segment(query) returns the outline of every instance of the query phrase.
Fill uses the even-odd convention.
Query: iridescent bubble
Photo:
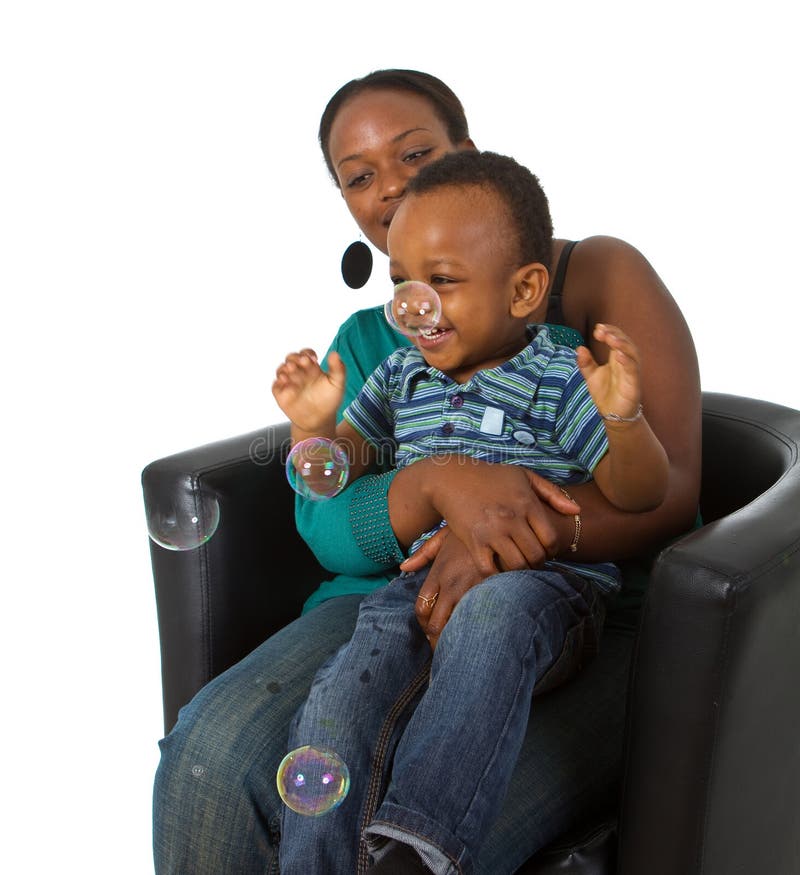
[[[431,286],[419,281],[406,281],[395,286],[393,299],[386,303],[384,309],[386,318],[390,325],[398,331],[410,337],[418,336],[422,332],[434,328],[441,319],[442,310],[441,301],[437,293]]]
[[[349,463],[347,454],[341,446],[326,438],[317,437],[306,439],[295,444],[288,456],[286,464],[287,479],[294,490],[304,498],[314,500],[324,500],[334,497],[346,486],[349,470]]]
[[[329,748],[307,745],[289,752],[282,760],[277,773],[277,786],[280,797],[291,810],[306,816],[318,816],[327,813],[340,805],[347,795],[350,784],[349,770],[341,758]]]
[[[185,551],[195,549],[209,540],[218,528],[220,517],[219,502],[216,495],[206,489],[187,490],[184,496],[172,495],[162,501],[152,499],[147,511],[148,532],[151,539],[163,548],[174,551]]]

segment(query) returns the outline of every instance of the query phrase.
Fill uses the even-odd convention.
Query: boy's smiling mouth
[[[437,327],[421,330],[418,336],[421,345],[428,349],[437,345],[452,333],[452,329]]]

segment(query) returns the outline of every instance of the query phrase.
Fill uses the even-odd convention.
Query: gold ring
[[[420,594],[417,598],[418,600],[422,600],[426,608],[430,609],[434,606],[438,598],[439,592],[430,597],[425,597]]]

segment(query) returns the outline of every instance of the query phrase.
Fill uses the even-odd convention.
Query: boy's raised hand
[[[616,326],[599,323],[594,328],[594,338],[607,344],[610,348],[608,362],[603,365],[598,364],[587,347],[581,346],[577,348],[577,364],[585,379],[591,395],[601,415],[612,414],[625,418],[636,416],[641,400],[641,393],[638,349],[624,332]]]
[[[324,372],[320,366],[315,351],[307,348],[295,353],[290,353],[276,371],[276,378],[272,386],[273,396],[283,411],[296,427],[312,434],[325,428],[333,421],[344,396],[346,375],[344,363],[336,352],[330,352],[327,359],[328,373]]]

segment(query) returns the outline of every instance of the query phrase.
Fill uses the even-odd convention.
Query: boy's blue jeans
[[[588,648],[594,656],[604,615],[604,602],[591,582],[574,574],[531,569],[494,575],[466,593],[456,607],[433,654],[415,616],[414,605],[428,570],[399,578],[363,599],[353,637],[319,672],[290,732],[289,748],[309,744],[330,747],[346,761],[351,773],[351,791],[340,807],[321,817],[308,817],[284,809],[280,851],[280,875],[364,872],[372,855],[379,858],[391,839],[414,845],[431,870],[439,875],[473,872],[483,841],[505,798],[525,734],[535,686],[556,687],[578,670]]]
[[[157,875],[264,875],[278,872],[278,844],[282,804],[277,793],[275,777],[280,761],[290,747],[287,735],[290,721],[307,696],[317,668],[351,637],[359,608],[360,596],[342,596],[326,601],[271,637],[242,661],[206,685],[182,711],[176,726],[160,744],[162,753],[154,788],[154,856]],[[596,812],[614,805],[618,797],[628,672],[633,637],[607,630],[599,655],[570,682],[535,701],[519,758],[512,771],[509,791],[497,820],[489,828],[474,871],[490,875],[510,875],[537,850]],[[304,847],[297,852],[309,871],[314,859]],[[350,793],[356,800],[355,775]]]

